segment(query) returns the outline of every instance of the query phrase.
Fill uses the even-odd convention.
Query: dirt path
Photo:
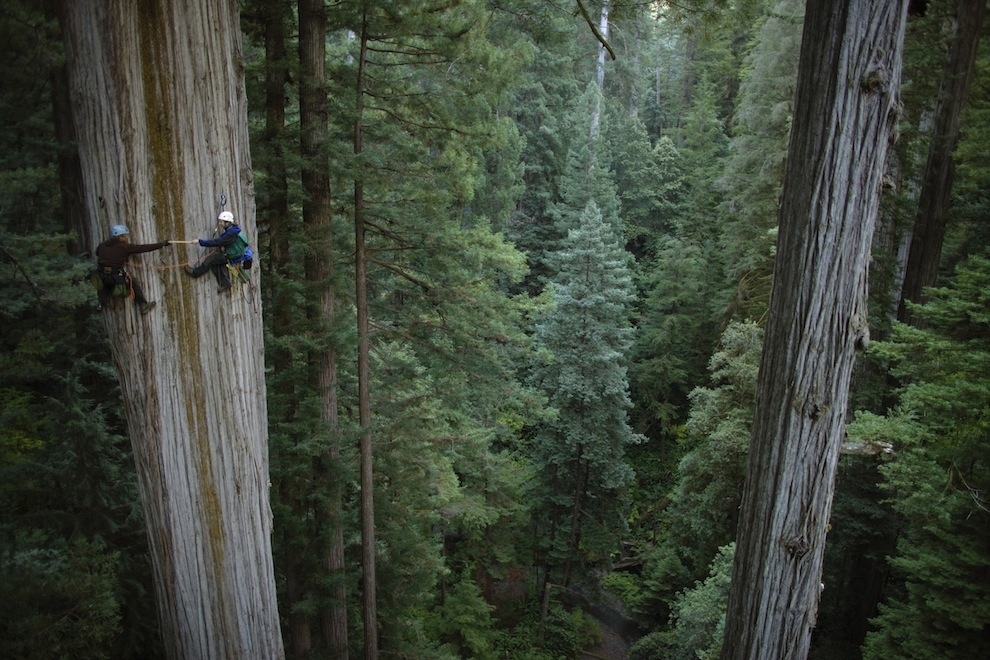
[[[584,650],[580,656],[580,660],[627,660],[629,653],[629,645],[620,634],[603,623],[601,623],[601,629],[603,636],[603,640],[600,644],[593,648]]]

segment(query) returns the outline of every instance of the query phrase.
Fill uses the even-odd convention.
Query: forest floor
[[[611,594],[604,593],[599,595],[598,602],[585,603],[584,610],[598,622],[602,636],[602,641],[593,647],[586,649],[582,652],[581,660],[626,660],[629,656],[630,647],[641,634],[633,620],[629,618],[618,598]]]
[[[595,646],[589,649],[585,649],[582,653],[579,660],[626,660],[629,656],[629,651],[630,645],[620,633],[602,622],[601,629],[603,640]]]

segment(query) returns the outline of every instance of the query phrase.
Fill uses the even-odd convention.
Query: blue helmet
[[[112,237],[117,237],[129,234],[129,231],[127,227],[123,225],[113,225],[110,229],[110,233]]]

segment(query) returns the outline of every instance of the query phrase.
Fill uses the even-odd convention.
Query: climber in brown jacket
[[[168,240],[150,244],[130,244],[129,239],[129,231],[125,225],[114,225],[111,229],[111,237],[96,248],[96,253],[98,266],[97,271],[104,285],[99,291],[98,295],[101,308],[105,308],[106,304],[114,293],[114,288],[118,286],[126,286],[130,296],[133,297],[142,314],[147,314],[157,304],[146,300],[138,283],[124,268],[126,262],[132,254],[155,251],[171,244]]]

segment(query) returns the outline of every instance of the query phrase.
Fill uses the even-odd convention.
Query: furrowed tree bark
[[[326,72],[327,11],[323,0],[299,0],[299,29],[301,153],[305,160],[302,169],[303,201],[303,222],[311,249],[306,260],[306,276],[308,281],[323,291],[316,313],[325,327],[333,327],[337,305],[332,283],[333,263],[331,230],[330,179],[328,156],[324,151],[329,129]],[[314,363],[319,365],[317,385],[322,394],[321,420],[329,430],[330,444],[326,460],[319,461],[317,472],[330,490],[326,509],[316,518],[329,528],[329,543],[320,547],[323,558],[321,566],[332,579],[330,604],[320,612],[322,640],[329,657],[344,660],[348,657],[347,613],[344,574],[343,494],[340,477],[334,471],[340,460],[338,406],[337,351],[332,339],[319,355],[314,355]]]
[[[924,172],[917,214],[912,234],[898,314],[898,320],[917,325],[921,322],[908,309],[907,302],[923,303],[925,288],[936,286],[947,222],[955,170],[953,155],[960,133],[960,118],[967,99],[976,63],[976,58],[986,12],[986,0],[958,0],[953,25],[953,32],[945,62],[938,98],[936,102],[932,140]]]
[[[889,139],[895,124],[907,2],[886,0],[810,0],[807,6],[792,131],[779,220],[779,234],[770,311],[760,369],[756,406],[721,658],[807,658],[817,614],[824,548],[856,347],[866,342],[866,286],[870,245],[876,219]]]
[[[235,287],[233,295],[218,295],[214,281],[188,279],[180,265],[198,256],[198,247],[177,245],[133,258],[131,269],[158,307],[145,317],[127,300],[103,312],[121,385],[149,538],[164,645],[170,658],[283,658],[272,563],[262,319],[258,287]],[[60,3],[59,16],[65,41],[72,102],[90,220],[87,232],[93,245],[106,236],[109,224],[128,224],[134,243],[208,236],[216,224],[218,194],[223,193],[248,236],[255,236],[253,189],[237,2],[183,3],[167,0],[117,1],[73,0]]]

